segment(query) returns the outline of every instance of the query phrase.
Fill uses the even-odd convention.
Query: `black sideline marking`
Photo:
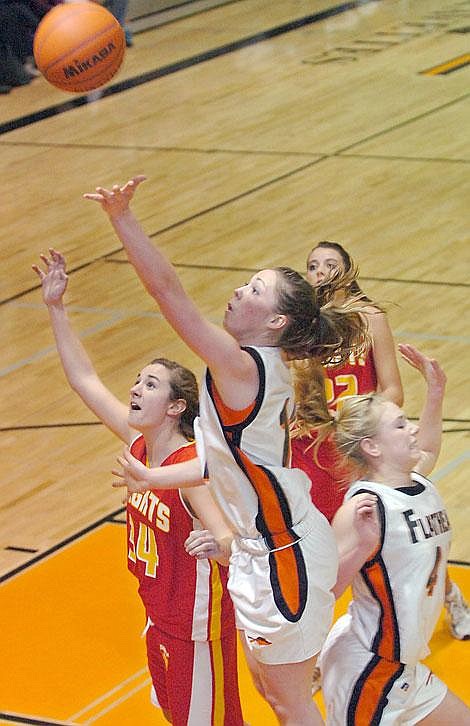
[[[79,531],[63,540],[30,560],[8,572],[0,576],[0,584],[28,568],[32,565],[42,560],[58,551],[67,545],[73,542],[102,525],[111,521],[113,517],[118,515],[125,511],[126,507],[122,506]]]
[[[10,545],[12,546],[7,546],[3,549],[10,551],[21,552],[26,553],[30,553],[34,554],[34,553],[38,552],[38,550],[33,548],[29,548]]]
[[[4,123],[0,125],[0,135],[74,109],[87,104],[96,102],[107,97],[127,90],[205,62],[234,52],[249,46],[293,31],[343,13],[377,0],[361,0],[344,3],[281,25],[203,52],[194,56],[175,62],[140,75],[114,84],[103,89],[99,89],[65,102]],[[97,93],[97,97],[93,97],[93,93]]]

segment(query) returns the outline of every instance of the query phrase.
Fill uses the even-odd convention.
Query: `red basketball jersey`
[[[365,355],[357,358],[352,354],[347,362],[343,365],[339,367],[329,366],[325,366],[325,386],[328,406],[335,411],[342,398],[353,395],[359,395],[369,393],[375,391],[377,387],[377,378],[372,349],[370,349]]]
[[[293,439],[291,443],[292,453],[292,466],[303,470],[310,477],[312,484],[310,492],[313,503],[327,518],[330,522],[343,501],[346,490],[347,476],[346,470],[340,466],[334,444],[331,440],[326,440],[317,448],[317,458],[320,466],[315,462],[312,444],[315,440],[315,432],[312,432],[312,438],[304,437]],[[339,367],[325,366],[325,386],[328,405],[330,409],[335,410],[343,398],[348,396],[369,393],[376,390],[377,380],[372,350],[371,348],[364,357],[356,358],[352,354],[348,362]]]
[[[226,588],[228,569],[211,560],[199,560],[185,553],[184,543],[192,529],[201,528],[198,520],[192,515],[182,499],[181,490],[154,489],[134,494],[129,497],[127,505],[128,568],[139,580],[139,592],[148,616],[160,629],[177,638],[201,641],[219,639],[235,628],[232,603]],[[189,443],[174,452],[163,461],[162,466],[177,463],[196,457],[195,443]],[[132,444],[131,453],[143,463],[147,463],[145,442],[143,436],[139,436]]]

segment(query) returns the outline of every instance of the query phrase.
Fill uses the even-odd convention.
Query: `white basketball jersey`
[[[428,645],[443,605],[447,562],[451,538],[450,524],[441,498],[433,484],[423,477],[413,472],[412,477],[413,484],[407,487],[395,488],[369,481],[360,481],[351,486],[346,496],[348,499],[362,491],[377,494],[382,533],[381,545],[353,581],[353,600],[349,609],[352,619],[352,629],[367,649],[386,659],[412,665],[429,654]]]
[[[293,394],[290,372],[282,359],[280,349],[271,347],[250,347],[245,349],[254,359],[258,368],[260,384],[257,398],[249,407],[240,411],[229,409],[221,400],[209,371],[207,371],[201,394],[200,419],[209,481],[215,497],[235,531],[242,537],[254,539],[264,536],[270,549],[289,545],[296,537],[289,534],[293,526],[304,518],[312,509],[309,492],[310,479],[298,469],[290,469],[289,421],[293,410]]]

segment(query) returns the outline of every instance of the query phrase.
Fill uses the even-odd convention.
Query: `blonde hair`
[[[368,462],[360,443],[365,439],[374,437],[377,433],[384,405],[388,399],[377,393],[368,394],[346,397],[343,404],[335,415],[333,439],[340,454],[356,466],[362,469],[366,469]]]
[[[295,391],[299,401],[296,405],[296,415],[291,428],[291,438],[309,438],[313,441],[307,448],[313,447],[314,462],[321,468],[318,458],[319,445],[328,437],[333,441],[338,456],[334,464],[335,469],[341,472],[343,482],[357,478],[368,468],[369,463],[364,453],[361,442],[376,435],[383,410],[383,406],[388,400],[380,394],[374,393],[344,397],[338,411],[333,412],[327,408],[325,394],[312,387],[313,394],[307,394],[303,387],[308,384],[308,380],[297,375],[295,381]]]

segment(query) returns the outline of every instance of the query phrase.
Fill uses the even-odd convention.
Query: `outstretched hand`
[[[127,487],[129,495],[135,492],[142,492],[149,488],[149,485],[146,478],[148,475],[149,469],[141,462],[132,455],[128,447],[126,447],[121,456],[117,457],[117,461],[121,469],[112,469],[112,474],[119,479],[113,482],[112,486],[116,488],[123,487]]]
[[[429,386],[436,390],[444,391],[446,383],[446,376],[443,370],[437,360],[428,357],[412,345],[406,344],[399,344],[399,350],[404,360],[410,365],[419,371]]]
[[[147,178],[143,175],[139,175],[134,177],[122,186],[115,184],[110,190],[103,187],[97,187],[94,193],[85,193],[82,197],[100,203],[104,211],[112,218],[117,217],[126,212],[137,188]]]
[[[49,247],[49,257],[42,253],[40,257],[46,268],[45,271],[36,264],[32,265],[32,269],[34,270],[41,280],[43,300],[46,305],[52,305],[61,302],[67,286],[68,281],[68,277],[66,273],[66,265],[64,256],[59,252]]]

